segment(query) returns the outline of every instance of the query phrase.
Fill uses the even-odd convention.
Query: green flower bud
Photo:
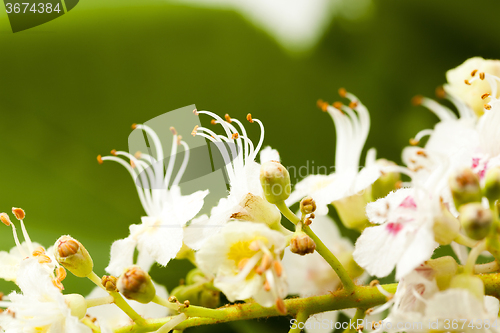
[[[493,216],[491,210],[485,208],[479,203],[470,203],[460,207],[459,214],[460,212],[459,219],[461,224],[466,234],[471,238],[475,240],[481,240],[485,238],[488,234],[490,230],[493,220]]]
[[[494,203],[495,201],[500,200],[500,168],[498,165],[497,167],[491,168],[487,171],[485,178],[485,184],[483,192],[485,197],[489,200],[490,204]]]
[[[368,220],[365,214],[365,208],[367,204],[371,201],[371,192],[368,188],[366,190],[348,197],[332,202],[332,204],[335,208],[339,216],[341,221],[346,228],[353,229],[360,231],[363,231],[369,224]]]
[[[260,180],[264,193],[266,200],[271,203],[275,204],[283,201],[287,199],[291,192],[291,188],[290,177],[288,172],[286,168],[280,163],[276,161],[269,161],[262,164],[260,172]]]
[[[65,303],[67,304],[71,311],[71,315],[76,317],[79,319],[81,319],[85,317],[87,309],[87,304],[85,299],[82,295],[78,294],[66,294],[68,295],[64,295]]]
[[[301,213],[305,215],[313,213],[316,209],[316,204],[314,200],[310,197],[306,197],[302,199],[300,203],[300,207]]]
[[[465,274],[459,274],[452,278],[450,285],[450,288],[465,289],[472,293],[476,297],[483,303],[485,293],[483,281],[479,277],[471,275]]]
[[[482,198],[482,195],[478,176],[472,172],[472,170],[468,168],[465,168],[457,172],[456,172],[450,176],[449,183],[455,205],[458,210],[461,205],[468,203],[473,202],[481,202]]]
[[[302,232],[296,232],[293,236],[290,241],[290,251],[297,254],[302,255],[304,255],[315,252],[316,245],[315,243],[308,235],[301,231]]]
[[[441,245],[448,245],[458,236],[460,228],[460,223],[442,204],[442,214],[434,219],[433,229],[435,241]]]
[[[60,264],[76,276],[79,277],[87,277],[93,270],[93,262],[90,255],[83,245],[77,240],[68,235],[69,236],[61,236],[56,242],[54,248],[54,255],[59,264]]]
[[[118,290],[128,299],[134,300],[141,303],[146,304],[152,301],[156,295],[156,291],[151,278],[148,273],[143,270],[138,266],[133,265],[127,268],[122,275],[118,278],[117,285]]]
[[[427,261],[425,265],[432,268],[437,285],[440,290],[444,290],[449,288],[452,279],[457,273],[458,269],[458,265],[454,258],[450,256],[446,256]]]
[[[388,195],[392,191],[398,188],[398,184],[401,180],[400,173],[396,172],[382,172],[380,177],[372,184],[372,195],[373,201],[377,199],[382,198]],[[392,166],[397,166],[397,164],[391,161],[384,159],[377,159],[376,164],[383,167]]]

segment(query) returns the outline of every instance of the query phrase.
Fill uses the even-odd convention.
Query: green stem
[[[90,299],[86,299],[87,308],[103,305],[108,304],[110,304],[114,302],[114,298],[111,296],[104,296],[106,297],[94,298]]]
[[[286,218],[291,222],[296,225],[300,222],[300,218],[297,217],[288,207],[283,200],[280,202],[275,204],[277,207]]]
[[[344,333],[354,333],[357,331],[357,327],[358,327],[357,321],[360,320],[364,319],[366,314],[366,310],[361,308],[358,308],[356,311],[355,316],[350,320],[348,328],[344,330]],[[353,330],[352,326],[352,324],[353,322],[355,327]]]
[[[494,218],[489,235],[487,236],[486,241],[487,250],[493,255],[496,261],[500,263],[500,242],[499,238],[500,230],[500,223],[498,215],[498,201],[496,201],[491,208],[493,211],[493,218]]]
[[[308,315],[307,312],[303,311],[299,311],[297,314],[296,318],[295,327],[292,326],[292,327],[289,332],[290,333],[299,333],[303,330],[300,327],[304,328],[305,327],[305,323],[309,317],[309,313]]]
[[[303,231],[315,242],[316,246],[316,251],[327,261],[337,274],[342,283],[345,290],[350,291],[355,290],[355,285],[351,278],[349,277],[348,273],[337,258],[335,256],[314,233],[309,226],[304,226]]]
[[[170,302],[167,300],[157,295],[156,295],[152,301],[153,302],[160,305],[165,307],[171,310],[177,311],[181,308],[180,307],[178,304]]]
[[[112,291],[107,291],[109,295],[113,297],[114,301],[113,302],[123,311],[138,325],[142,326],[146,324],[145,319],[140,316],[123,298],[118,292]],[[102,289],[106,290],[102,284],[100,278],[92,271],[87,277],[94,283]]]
[[[484,240],[480,242],[470,251],[464,270],[464,272],[471,275],[474,274],[475,264],[479,256],[482,252],[486,250],[486,243]]]
[[[460,234],[453,240],[457,243],[471,248],[475,247],[478,242],[478,241],[472,239],[462,234]]]

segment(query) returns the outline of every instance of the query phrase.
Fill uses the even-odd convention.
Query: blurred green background
[[[112,149],[126,149],[131,123],[143,122],[168,111],[190,104],[205,109],[243,119],[250,112],[264,122],[266,131],[265,143],[279,149],[284,165],[298,167],[311,160],[316,165],[334,165],[335,132],[331,118],[315,107],[318,98],[332,102],[338,99],[337,90],[342,86],[356,94],[371,111],[372,126],[366,147],[376,147],[380,156],[400,162],[400,151],[416,132],[434,125],[436,117],[424,109],[411,106],[410,99],[415,93],[434,97],[434,89],[445,81],[445,72],[473,56],[500,58],[499,1],[374,0],[365,15],[355,20],[339,15],[332,19],[318,44],[307,51],[293,52],[281,46],[268,34],[235,11],[193,7],[168,1],[136,0],[82,0],[78,6],[66,15],[40,26],[13,35],[3,8],[0,17],[0,73],[1,175],[0,210],[9,212],[12,206],[23,207],[27,212],[26,224],[32,238],[48,247],[62,234],[69,234],[83,242],[93,256],[98,274],[103,275],[112,241],[128,235],[128,225],[139,222],[144,213],[129,175],[117,164],[98,165],[95,157]],[[188,265],[173,261],[168,269],[154,268],[153,276],[171,290],[184,275]],[[68,292],[88,293],[93,285],[88,281],[69,276],[65,285]],[[217,331],[254,331],[266,322],[244,325],[218,326]],[[10,230],[3,226],[0,235],[0,250],[9,250],[14,244]],[[0,290],[9,291],[14,285],[0,282]]]

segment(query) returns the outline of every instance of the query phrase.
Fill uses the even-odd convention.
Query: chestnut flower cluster
[[[185,194],[179,185],[189,162],[189,146],[172,126],[173,143],[169,157],[165,158],[159,135],[148,126],[134,124],[133,128],[143,131],[151,143],[152,153],[112,151],[110,156],[98,156],[98,162],[113,161],[122,165],[133,177],[145,215],[130,227],[130,235],[112,243],[106,276],[95,275],[92,256],[79,241],[68,235],[62,236],[48,249],[31,240],[24,223],[26,213],[20,208],[13,208],[14,223],[7,213],[0,213],[0,220],[13,231],[14,249],[0,252],[0,278],[16,283],[20,289],[0,298],[0,333],[27,332],[181,332],[188,327],[274,316],[291,316],[294,320],[289,332],[332,332],[334,325],[324,325],[325,321],[336,322],[340,310],[355,322],[367,318],[364,325],[347,326],[345,333],[375,330],[381,332],[455,331],[459,332],[498,331],[500,269],[500,61],[473,58],[447,73],[447,83],[438,90],[438,97],[448,99],[456,110],[422,96],[414,97],[414,104],[429,108],[439,120],[433,129],[423,129],[414,136],[402,154],[404,165],[377,158],[375,149],[369,149],[362,162],[362,154],[370,127],[370,113],[357,97],[343,89],[338,92],[345,101],[331,104],[320,100],[317,106],[332,117],[336,129],[335,172],[328,175],[310,175],[292,187],[287,169],[282,165],[277,151],[264,145],[264,124],[248,114],[246,126],[259,126],[261,135],[256,141],[249,137],[243,121],[207,111],[193,110],[196,115],[210,117],[213,128],[196,126],[191,134],[215,143],[224,159],[229,192],[206,214],[200,214],[210,189]],[[165,287],[153,281],[149,273],[153,265],[165,266],[173,259],[187,259],[195,266],[180,285],[167,294]],[[68,271],[97,285],[90,295],[65,294],[63,282]],[[341,235],[336,223],[328,214],[331,205],[336,210],[343,226],[361,233],[355,242]],[[455,255],[436,257],[435,250],[440,246],[450,246]],[[397,283],[382,285],[374,278],[384,278],[394,272]],[[184,149],[184,158],[179,168],[175,168],[177,152]],[[16,225],[20,226],[24,241],[20,242]],[[231,304],[221,304],[221,293]],[[480,255],[487,263],[478,265]]]

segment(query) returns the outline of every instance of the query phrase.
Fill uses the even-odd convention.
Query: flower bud
[[[310,197],[309,196],[304,198],[303,198],[300,203],[300,209],[303,215],[304,214],[305,215],[313,213],[316,209],[316,204],[314,200]]]
[[[434,219],[433,229],[435,241],[441,245],[448,245],[458,236],[460,228],[460,223],[442,204],[442,214],[438,216]]]
[[[304,255],[315,252],[316,245],[314,241],[306,234],[303,232],[298,232],[293,235],[293,236],[290,241],[290,251],[297,254],[302,255]]]
[[[291,188],[290,177],[288,172],[286,168],[280,163],[276,161],[269,161],[262,164],[260,172],[260,180],[264,193],[266,200],[271,203],[278,203],[283,201],[287,199],[291,192]]]
[[[71,315],[76,317],[79,319],[81,319],[85,317],[87,309],[87,304],[85,299],[82,295],[78,294],[66,294],[68,295],[64,295],[65,303],[67,304],[71,311]]]
[[[458,270],[458,265],[454,258],[450,256],[446,256],[434,259],[433,259],[426,262],[425,265],[429,267],[433,270],[433,275],[436,281],[437,285],[440,290],[444,290],[449,288],[451,281],[456,274]]]
[[[485,178],[485,185],[483,191],[485,197],[489,200],[490,204],[494,203],[496,200],[500,200],[500,168],[498,165],[497,167],[491,168],[487,171]]]
[[[146,304],[152,301],[156,295],[156,291],[151,278],[148,273],[143,270],[138,266],[133,265],[127,268],[123,274],[118,278],[117,285],[118,290],[128,299],[134,300],[144,304]]]
[[[337,200],[332,202],[332,204],[335,208],[339,216],[342,223],[346,228],[350,229],[354,229],[359,231],[363,231],[369,224],[368,220],[365,213],[365,208],[367,204],[371,201],[371,193],[370,189],[367,189],[358,193],[342,199]]]
[[[466,234],[471,238],[475,240],[479,240],[483,239],[487,236],[490,231],[491,226],[493,221],[493,216],[491,210],[485,208],[479,203],[470,203],[460,207],[459,214],[460,212],[459,219],[461,224]]]
[[[472,170],[468,168],[465,168],[461,170],[452,174],[449,180],[449,184],[452,194],[455,205],[458,210],[461,205],[472,202],[481,202],[482,198],[482,195],[478,176],[472,172]]]
[[[372,184],[372,197],[374,202],[377,199],[382,198],[388,195],[392,191],[397,190],[397,184],[401,181],[400,173],[396,172],[381,172],[381,176]],[[384,159],[377,159],[376,164],[382,167],[397,166],[397,164],[391,161]]]
[[[93,262],[91,256],[82,244],[77,240],[69,236],[61,236],[56,242],[54,248],[54,255],[57,261],[64,267],[76,276],[79,277],[86,277],[93,271]]]
[[[117,278],[113,276],[108,276],[104,275],[101,280],[101,282],[104,287],[107,291],[115,292],[118,291],[117,288]]]
[[[449,288],[467,289],[467,290],[476,297],[483,303],[485,293],[483,281],[479,277],[471,275],[465,274],[459,274],[452,278]]]

